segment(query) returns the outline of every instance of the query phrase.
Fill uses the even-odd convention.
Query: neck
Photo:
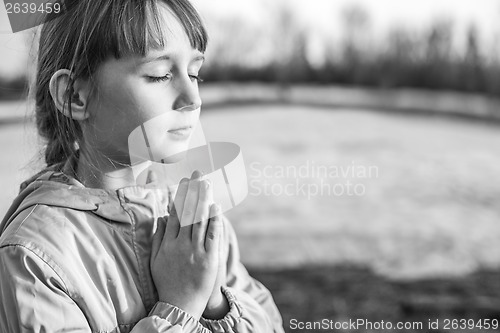
[[[136,175],[146,169],[151,164],[147,161],[136,166],[124,165],[105,157],[101,154],[89,154],[86,150],[81,150],[78,162],[76,175],[78,179],[85,187],[92,188],[98,188],[106,190],[114,190],[125,187],[137,185],[136,179]]]

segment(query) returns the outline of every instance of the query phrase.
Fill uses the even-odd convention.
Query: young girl
[[[49,17],[40,32],[36,90],[36,121],[39,132],[47,141],[45,156],[47,168],[21,186],[21,191],[0,226],[0,332],[260,332],[283,332],[281,317],[268,290],[249,275],[241,263],[234,231],[222,215],[218,204],[211,204],[211,185],[198,171],[180,182],[173,207],[169,194],[157,188],[153,174],[146,185],[136,185],[130,161],[127,138],[133,129],[165,112],[172,112],[166,130],[169,145],[187,145],[191,125],[198,120],[201,103],[198,90],[198,76],[207,42],[206,32],[197,13],[187,0],[65,0],[67,12],[59,17]]]

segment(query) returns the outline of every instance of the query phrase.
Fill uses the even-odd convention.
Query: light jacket
[[[47,171],[28,183],[14,202],[0,226],[0,333],[37,332],[43,333],[62,332],[97,333],[120,332],[146,333],[161,332],[230,332],[283,333],[282,318],[269,291],[259,282],[251,277],[241,262],[234,229],[224,217],[224,226],[227,248],[227,285],[223,291],[230,305],[230,311],[220,320],[196,319],[179,308],[159,301],[150,270],[150,259],[153,231],[158,216],[165,216],[168,203],[168,195],[154,187],[142,186],[127,187],[114,191],[86,188],[74,178],[68,161],[64,167]]]

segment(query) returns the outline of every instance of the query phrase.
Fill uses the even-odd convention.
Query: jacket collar
[[[58,165],[44,170],[22,184],[20,193],[11,206],[0,226],[0,233],[2,233],[8,223],[19,213],[27,208],[38,204],[73,209],[83,211],[90,211],[105,219],[117,222],[130,223],[139,223],[143,220],[149,220],[153,217],[167,215],[170,194],[167,190],[158,188],[153,184],[141,185],[125,187],[117,190],[108,190],[87,188],[75,178],[74,173],[76,162],[76,156],[74,155],[63,165]]]

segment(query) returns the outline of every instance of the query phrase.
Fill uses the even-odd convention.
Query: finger
[[[180,221],[182,221],[182,213],[184,209],[185,202],[185,198],[187,194],[189,185],[189,183],[195,179],[199,178],[203,175],[200,171],[196,170],[191,174],[191,179],[187,178],[185,178],[181,179],[180,183],[177,190],[176,196],[174,202],[174,204],[176,207]]]
[[[172,208],[174,204],[174,200],[172,196],[172,193],[169,187],[168,189],[168,200],[167,211],[169,215],[172,210]]]
[[[221,261],[226,262],[227,257],[226,252],[227,245],[226,230],[226,223],[223,217],[223,213],[221,213],[218,215],[221,222],[221,226],[220,243],[220,247],[219,249],[221,257]]]
[[[221,221],[222,229],[219,239],[220,240],[219,245],[219,269],[221,276],[221,281],[220,279],[221,284],[226,285],[227,263],[228,257],[227,259],[226,245],[227,247],[226,236],[226,227],[225,222],[222,216],[220,213],[219,217]]]
[[[192,172],[191,178],[192,180],[196,179],[201,180],[201,178],[203,175],[202,171],[196,170]]]
[[[151,255],[152,253],[152,258],[155,258],[159,250],[165,233],[167,221],[162,217],[157,219],[157,225],[155,233],[153,235],[152,246],[152,250]]]
[[[188,200],[188,194],[193,195],[195,194],[189,191],[196,191],[196,196],[198,191],[198,183],[201,179],[202,175],[201,171],[195,170],[192,174],[190,179],[184,178],[188,180],[183,184],[182,193],[185,196],[181,204],[181,198],[179,198],[180,207],[183,209],[181,210],[178,209],[178,215],[181,222],[181,226],[189,225],[191,221],[187,221],[183,220],[185,207],[186,207],[186,202],[191,202],[189,201],[193,199]]]
[[[192,179],[189,181],[188,190],[185,200],[181,217],[180,216],[181,226],[180,235],[184,235],[191,240],[192,238],[192,225],[195,221],[194,220],[196,212],[199,199],[199,195],[200,181],[196,179]]]
[[[147,176],[146,183],[156,183],[158,179],[156,172],[152,171],[154,170],[149,170]]]
[[[209,216],[210,210],[210,205],[212,204],[213,200],[212,190],[210,181],[207,179],[200,182],[199,197],[194,223],[192,227],[192,237],[193,241],[202,246],[204,245],[204,240],[208,223]]]
[[[221,237],[222,227],[221,210],[220,205],[216,204],[212,204],[210,208],[210,216],[214,216],[209,219],[207,230],[205,238],[205,250],[210,253],[213,253],[218,255],[219,239]]]
[[[181,215],[183,210],[185,198],[188,190],[189,182],[190,182],[189,178],[182,178],[177,189],[174,201],[174,205],[177,213],[180,218]]]
[[[171,240],[172,240],[178,237],[179,232],[180,228],[180,224],[175,205],[174,205],[167,220],[165,234],[164,239]]]

